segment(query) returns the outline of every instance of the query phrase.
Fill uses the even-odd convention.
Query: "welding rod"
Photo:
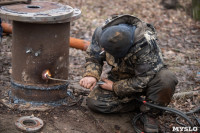
[[[60,79],[49,77],[51,76],[46,75],[47,78],[53,80],[67,82],[69,82],[69,80]],[[99,81],[95,84],[100,85],[101,85],[105,83],[106,82],[100,81]]]
[[[101,55],[106,51],[103,51],[98,54]]]
[[[105,83],[106,82],[100,81],[99,81],[95,84],[100,85],[101,85]]]
[[[53,80],[66,82],[69,82],[69,80],[60,79],[49,77],[51,76],[46,75],[47,78]]]

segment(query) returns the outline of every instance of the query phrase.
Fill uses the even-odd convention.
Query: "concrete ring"
[[[29,132],[36,132],[40,130],[44,125],[44,122],[40,119],[36,117],[30,116],[23,116],[16,120],[15,124],[18,129],[22,131]]]

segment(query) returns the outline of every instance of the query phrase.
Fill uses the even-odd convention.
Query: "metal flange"
[[[57,23],[60,21],[66,22],[66,20],[73,20],[73,18],[77,19],[79,15],[80,16],[81,13],[80,10],[74,9],[71,7],[67,5],[63,5],[59,3],[51,2],[33,2],[30,4],[25,4],[9,5],[0,7],[0,14],[1,18],[3,18],[16,21],[34,23]]]
[[[27,132],[31,132],[31,133],[39,131],[44,126],[44,122],[40,119],[36,117],[30,116],[25,116],[21,117],[18,119],[17,120],[15,123],[16,126],[19,130]]]

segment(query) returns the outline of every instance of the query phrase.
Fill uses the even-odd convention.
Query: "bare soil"
[[[51,0],[54,2],[58,2],[72,6],[81,9],[82,13],[82,17],[78,20],[71,23],[71,36],[74,37],[84,39],[90,41],[95,28],[101,25],[109,16],[117,14],[130,14],[139,17],[144,21],[154,25],[161,43],[160,48],[161,46],[165,61],[169,69],[173,71],[177,76],[179,80],[179,83],[177,87],[176,92],[200,91],[200,77],[198,77],[197,72],[200,72],[200,22],[193,20],[189,14],[191,6],[191,0],[179,0],[180,6],[176,9],[165,9],[160,3],[160,1],[150,0],[133,0],[135,1],[127,0],[101,0],[97,1],[89,0],[76,0],[72,1],[64,0]],[[44,133],[104,133],[108,132],[123,133],[134,133],[133,128],[131,124],[131,120],[135,113],[115,114],[103,115],[105,114],[98,114],[90,111],[85,104],[85,98],[89,91],[81,87],[76,83],[71,87],[74,91],[74,95],[78,97],[83,96],[83,97],[77,104],[72,106],[64,105],[50,109],[46,111],[20,111],[17,106],[15,108],[11,109],[0,103],[0,132],[5,133],[19,133],[14,124],[14,123],[19,116],[33,115],[40,118],[45,122],[45,127],[39,132]],[[12,72],[11,59],[12,35],[4,36],[0,48],[0,100],[8,99],[8,92],[10,89],[10,75]],[[80,80],[84,71],[85,55],[85,51],[70,48],[69,79],[76,82]],[[198,93],[191,96],[184,96],[177,99],[173,99],[169,106],[184,111],[190,111],[190,110],[200,106],[200,94]],[[165,114],[158,120],[162,132],[171,132],[172,126],[177,126],[174,115]],[[199,117],[199,112],[195,115]]]

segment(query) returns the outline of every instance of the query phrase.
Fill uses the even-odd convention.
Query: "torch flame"
[[[51,77],[51,74],[49,70],[47,69],[48,70],[44,70],[42,76],[43,79],[50,79],[47,77]]]
[[[53,80],[58,81],[69,82],[69,81],[64,79],[52,78],[51,75],[50,71],[47,69],[48,70],[44,70],[42,74],[42,79],[47,80]]]
[[[51,74],[49,70],[46,70],[45,75],[51,77]]]

